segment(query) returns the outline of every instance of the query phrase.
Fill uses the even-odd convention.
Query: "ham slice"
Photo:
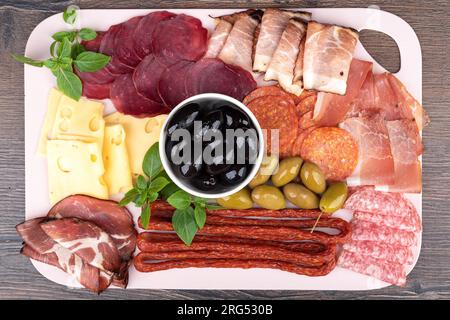
[[[121,265],[121,260],[118,250],[110,236],[104,231],[94,224],[90,222],[84,221],[74,218],[62,218],[41,223],[40,225],[43,230],[51,239],[78,256],[91,265],[104,271],[109,272],[118,273]]]
[[[296,18],[307,22],[311,19],[311,14],[306,12],[283,10],[272,8],[266,9],[262,18],[261,26],[256,46],[253,66],[253,70],[257,72],[265,72],[268,68],[273,55],[282,36],[283,31],[285,30],[291,18]]]
[[[404,119],[405,120],[388,121],[386,124],[388,130],[392,154],[394,159],[395,177],[395,183],[389,186],[389,190],[395,192],[403,192],[420,193],[422,188],[421,167],[418,157],[422,152],[423,147],[416,122],[412,120]]]
[[[217,24],[214,31],[209,39],[208,44],[208,48],[204,58],[216,58],[219,54],[223,47],[233,26],[231,23],[223,19],[217,18]]]
[[[358,40],[358,33],[353,29],[330,25],[321,24],[313,21],[308,23],[305,47],[303,71],[304,83],[305,89],[312,89],[343,95],[347,92],[347,80],[349,76],[350,65],[352,61],[354,49]]]
[[[358,95],[363,84],[368,74],[372,68],[372,63],[367,61],[353,59],[350,65],[350,69],[347,82],[347,90],[345,95],[341,95],[330,93],[319,92],[314,110],[314,121],[320,126],[335,126],[345,119],[347,112],[352,108],[351,104]]]
[[[240,67],[248,71],[252,71],[252,59],[253,41],[255,30],[260,22],[262,11],[255,11],[255,12],[240,16],[234,24],[230,32],[222,49],[217,57],[226,63]]]
[[[394,163],[392,155],[388,133],[385,122],[381,116],[376,115],[372,117],[360,117],[350,118],[341,123],[340,127],[350,132],[357,143],[358,141],[359,151],[359,156],[358,165],[350,180],[358,180],[359,184],[368,185],[389,185],[395,182]]]
[[[283,33],[277,48],[275,51],[265,75],[265,80],[274,80],[278,81],[281,87],[288,92],[300,96],[303,90],[303,85],[301,80],[294,81],[294,70],[296,66],[296,61],[299,54],[301,42],[306,33],[306,23],[294,19],[290,19],[288,24]]]

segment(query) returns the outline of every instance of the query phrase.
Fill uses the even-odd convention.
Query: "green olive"
[[[300,172],[300,176],[301,180],[305,187],[314,192],[318,194],[322,194],[326,188],[326,182],[325,177],[320,168],[316,165],[310,162],[305,162],[302,167]]]
[[[346,183],[342,182],[331,184],[328,188],[323,194],[320,201],[320,210],[326,213],[332,213],[343,207],[348,195],[348,189]]]
[[[303,186],[299,184],[293,183],[289,183],[283,187],[283,192],[287,200],[288,200],[293,204],[298,207],[302,209],[315,209],[319,207],[319,199],[317,195]]]
[[[243,189],[229,196],[227,196],[222,198],[216,199],[217,203],[221,206],[228,209],[234,209],[238,210],[249,209],[253,207],[253,204],[250,193],[247,189]]]
[[[285,208],[286,204],[285,199],[282,192],[278,188],[271,186],[265,185],[261,185],[254,188],[251,194],[251,197],[254,202],[261,207],[266,209],[277,210]]]
[[[272,184],[278,187],[285,185],[295,179],[298,175],[303,161],[300,157],[293,157],[287,158],[282,160],[279,165],[278,169],[272,177]]]
[[[272,156],[266,156],[264,157],[260,167],[255,177],[250,181],[249,186],[252,189],[259,185],[261,185],[267,182],[277,167],[279,162],[278,156],[270,155]]]

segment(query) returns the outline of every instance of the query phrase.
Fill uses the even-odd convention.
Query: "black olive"
[[[225,171],[231,166],[230,164],[222,163],[214,164],[214,163],[205,166],[205,171],[209,174],[213,175],[217,175]]]
[[[223,110],[225,122],[226,127],[232,129],[244,128],[249,128],[250,124],[250,120],[248,116],[243,112],[233,107],[229,106],[227,107],[223,107]]]
[[[169,134],[172,134],[174,129],[182,128],[183,129],[191,129],[195,120],[200,120],[201,111],[200,110],[200,104],[192,103],[185,106],[183,106],[171,121],[171,125],[169,127]]]
[[[202,174],[193,179],[192,181],[193,185],[199,189],[204,191],[208,191],[213,189],[216,187],[217,183],[217,178],[212,175]]]
[[[232,165],[228,170],[222,173],[220,177],[223,184],[226,185],[234,185],[238,184],[244,180],[245,180],[248,171],[247,166],[243,165]]]
[[[197,176],[201,170],[202,169],[202,165],[201,164],[189,163],[187,164],[183,164],[179,166],[179,170],[181,175],[186,178],[193,178]]]

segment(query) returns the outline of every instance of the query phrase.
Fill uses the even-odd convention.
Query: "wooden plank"
[[[268,299],[362,299],[389,298],[412,299],[429,299],[450,298],[450,240],[448,236],[450,222],[448,189],[450,185],[450,163],[447,158],[450,151],[450,116],[449,109],[450,93],[448,89],[450,74],[448,31],[450,27],[447,17],[450,5],[444,0],[430,2],[425,7],[421,1],[383,1],[380,9],[389,11],[405,19],[416,31],[422,46],[423,54],[423,89],[424,105],[432,120],[430,125],[424,132],[425,154],[423,158],[424,186],[423,211],[423,223],[424,227],[422,252],[418,263],[413,271],[405,288],[392,287],[364,292],[259,291],[153,290],[109,290],[99,297],[84,290],[69,289],[53,283],[41,276],[27,259],[18,254],[21,242],[13,227],[24,219],[24,143],[23,96],[23,66],[10,60],[9,53],[23,53],[28,36],[36,25],[45,18],[64,9],[71,1],[61,1],[54,3],[42,0],[7,0],[0,3],[0,111],[0,174],[2,181],[0,185],[0,206],[1,210],[0,233],[0,298],[74,299],[152,299],[204,299],[208,298],[227,299],[243,298]],[[147,1],[143,4],[137,0],[81,0],[76,2],[81,8],[183,8],[267,7],[280,5],[272,1],[181,1]],[[291,7],[367,7],[366,1],[328,1],[292,1],[285,5]],[[374,37],[363,41],[380,61],[393,61],[397,53]],[[371,1],[375,4],[381,1]]]

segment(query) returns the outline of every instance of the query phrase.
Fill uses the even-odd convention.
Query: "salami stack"
[[[352,230],[352,236],[350,241],[343,245],[343,250],[338,261],[338,265],[356,272],[368,275],[389,283],[401,286],[406,284],[406,268],[413,263],[413,256],[412,249],[417,245],[418,235],[421,230],[421,220],[413,204],[400,193],[389,193],[377,191],[372,188],[360,188],[347,199],[345,207],[353,211]]]

